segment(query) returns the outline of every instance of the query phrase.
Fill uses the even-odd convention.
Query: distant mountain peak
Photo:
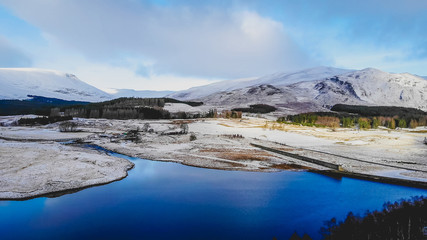
[[[108,100],[112,98],[110,95],[82,81],[76,76],[74,74],[64,73],[54,70],[31,68],[0,68],[0,99],[27,99],[28,95],[32,95],[69,100],[95,102]]]

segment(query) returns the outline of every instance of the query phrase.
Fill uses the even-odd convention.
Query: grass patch
[[[268,156],[256,154],[252,153],[240,152],[221,152],[223,153],[219,154],[221,158],[227,159],[230,160],[248,160],[265,161],[269,159]]]

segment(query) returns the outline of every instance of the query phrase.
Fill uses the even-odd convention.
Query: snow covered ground
[[[124,177],[131,164],[127,161],[84,149],[54,143],[53,140],[81,138],[108,149],[131,156],[160,161],[170,161],[198,167],[232,170],[257,171],[279,171],[283,169],[303,170],[308,169],[326,170],[325,167],[263,150],[251,145],[253,143],[281,150],[290,153],[339,165],[347,171],[351,172],[427,182],[427,146],[422,143],[427,134],[427,128],[393,130],[381,129],[362,131],[351,129],[334,129],[309,127],[281,124],[266,119],[249,117],[242,119],[159,120],[118,120],[96,119],[75,119],[82,133],[62,133],[58,131],[58,124],[34,127],[0,127],[0,139],[22,139],[22,142],[0,140],[0,198],[15,197],[25,197],[113,181]],[[182,124],[189,124],[189,135],[165,135],[164,133],[179,129]],[[144,129],[145,125],[147,132],[140,132],[138,141],[125,140],[129,136],[125,134],[131,130]],[[27,140],[36,140],[41,142],[24,142]],[[31,178],[35,179],[33,184]]]
[[[12,199],[29,198],[45,194],[82,188],[95,185],[103,184],[118,180],[127,176],[127,171],[131,169],[134,164],[124,159],[114,158],[97,152],[69,146],[65,146],[58,143],[48,142],[17,142],[0,140],[0,199]]]

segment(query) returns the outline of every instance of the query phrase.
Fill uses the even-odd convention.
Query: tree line
[[[49,116],[50,117],[45,117],[27,118],[22,118],[18,120],[18,125],[45,125],[57,122],[64,121],[72,120],[73,118],[70,116],[57,116],[53,117]]]
[[[357,216],[350,212],[344,221],[338,222],[335,217],[326,222],[324,227],[321,228],[320,232],[324,240],[346,239],[350,240],[367,239],[425,239],[426,236],[423,236],[423,228],[427,227],[427,198],[423,197],[415,197],[409,200],[402,200],[399,202],[391,203],[389,202],[384,205],[382,211],[367,212],[363,217]]]
[[[335,106],[331,109],[339,110],[339,112],[321,112],[305,113],[280,117],[276,120],[279,122],[290,122],[307,126],[341,127],[348,128],[357,126],[362,129],[378,128],[380,125],[391,129],[400,128],[415,128],[419,126],[427,126],[427,113],[421,110],[417,109],[398,107],[377,107],[344,105],[340,104]]]
[[[236,111],[252,113],[269,113],[277,110],[276,107],[265,104],[252,104],[254,105],[250,105],[249,108],[236,108],[232,109],[232,111]]]
[[[29,99],[21,100],[0,100],[0,115],[16,115],[31,114],[48,116],[50,113],[50,109],[56,107],[60,107],[76,105],[82,105],[89,104],[89,102],[77,101],[68,101],[60,99],[43,97],[39,96],[28,95]]]
[[[67,116],[86,118],[95,118],[118,119],[173,119],[177,118],[182,119],[205,117],[201,114],[193,114],[184,112],[172,113],[163,109],[166,103],[183,103],[195,106],[200,106],[203,102],[186,102],[168,98],[120,98],[109,101],[96,103],[92,103],[85,105],[79,105],[63,107],[60,110],[56,109],[52,109],[50,113],[59,114],[61,110]]]

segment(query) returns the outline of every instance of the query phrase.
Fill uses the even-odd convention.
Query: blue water
[[[177,164],[130,158],[136,164],[134,169],[129,172],[129,176],[123,180],[106,185],[91,188],[56,198],[40,198],[24,201],[0,201],[0,239],[77,239],[97,238],[108,239],[271,239],[275,236],[279,239],[288,239],[294,231],[301,235],[307,233],[314,239],[320,239],[319,230],[325,220],[335,217],[343,220],[349,211],[361,215],[367,210],[381,209],[384,203],[414,196],[427,195],[426,190],[345,178],[339,180],[308,172],[291,172],[263,173],[214,170],[190,167]]]

